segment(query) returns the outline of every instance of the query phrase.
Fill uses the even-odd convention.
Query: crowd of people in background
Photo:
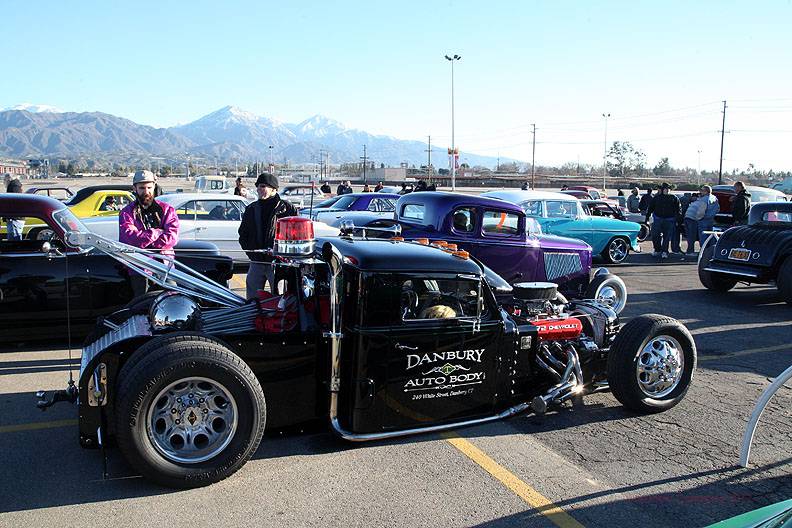
[[[631,212],[638,212],[645,215],[647,223],[651,223],[653,250],[652,255],[664,259],[669,258],[669,253],[687,256],[695,254],[695,243],[699,242],[699,250],[708,237],[707,233],[713,230],[716,216],[720,211],[720,206],[709,185],[701,186],[698,193],[686,194],[680,197],[670,193],[670,185],[664,183],[653,196],[651,188],[638,200],[639,188],[633,188],[627,202],[627,209]],[[733,184],[735,194],[732,198],[732,225],[742,225],[747,223],[750,207],[750,195],[741,181]],[[683,254],[681,246],[681,238],[684,234],[687,245]]]

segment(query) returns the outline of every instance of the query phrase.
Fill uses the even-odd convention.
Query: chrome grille
[[[579,253],[561,253],[545,252],[544,257],[545,271],[547,280],[551,281],[559,277],[565,276],[582,271],[583,268]]]

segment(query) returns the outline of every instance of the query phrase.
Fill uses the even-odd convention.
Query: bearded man
[[[174,257],[173,247],[178,243],[179,221],[175,209],[169,204],[155,200],[156,178],[152,172],[147,170],[139,170],[133,176],[133,189],[135,196],[135,200],[126,206],[119,214],[119,242],[142,249],[155,250],[157,254]],[[149,282],[146,278],[135,273],[130,273],[133,292],[136,297],[143,294],[148,290]]]

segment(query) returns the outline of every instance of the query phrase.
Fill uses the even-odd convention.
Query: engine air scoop
[[[546,300],[551,301],[555,299],[557,295],[557,284],[549,282],[521,282],[513,285],[513,294],[516,298],[527,301],[542,301]]]

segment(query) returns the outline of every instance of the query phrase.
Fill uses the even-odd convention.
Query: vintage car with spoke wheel
[[[67,242],[93,245],[172,289],[142,302],[148,309],[114,314],[102,319],[83,349],[78,385],[50,395],[40,391],[39,407],[46,408],[58,401],[78,402],[80,445],[91,448],[111,446],[114,440],[129,463],[146,478],[167,486],[189,488],[215,483],[238,471],[257,449],[265,430],[277,431],[309,423],[324,423],[336,436],[354,442],[381,440],[490,422],[528,412],[542,413],[586,394],[610,389],[621,403],[635,412],[654,413],[676,406],[689,390],[696,364],[696,346],[690,332],[676,320],[658,315],[639,315],[622,326],[615,311],[593,300],[556,303],[557,286],[548,282],[522,283],[511,288],[500,278],[491,276],[464,251],[399,239],[369,239],[346,236],[315,240],[309,219],[295,217],[278,220],[275,251],[277,294],[260,292],[257,300],[247,300],[183,267],[172,269],[130,252],[122,245],[88,233],[66,233]]]
[[[700,281],[707,289],[718,292],[726,292],[733,288],[740,282],[751,284],[774,284],[783,300],[792,305],[792,202],[767,202],[754,204],[750,209],[748,225],[732,227],[721,233],[714,233],[706,242],[699,256],[698,271]]]

